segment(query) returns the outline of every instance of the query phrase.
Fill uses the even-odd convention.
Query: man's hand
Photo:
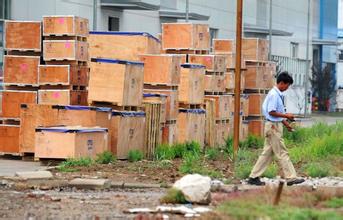
[[[288,120],[294,121],[294,115],[290,113],[286,113],[285,116],[285,118],[290,119]]]
[[[289,132],[293,132],[294,130],[287,121],[288,120],[283,120],[282,122],[285,127],[286,127]]]

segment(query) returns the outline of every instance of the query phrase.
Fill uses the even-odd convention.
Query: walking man
[[[284,104],[284,97],[283,92],[287,90],[293,83],[293,78],[286,72],[282,72],[277,78],[277,85],[272,89],[270,91],[264,101],[262,108],[263,114],[266,120],[265,127],[265,140],[263,152],[258,159],[249,177],[248,183],[252,185],[265,185],[265,183],[260,180],[260,176],[264,173],[268,166],[272,161],[273,154],[278,159],[278,163],[282,168],[283,173],[288,185],[300,184],[305,180],[297,178],[297,174],[291,161],[288,154],[288,151],[284,143],[283,137],[283,125],[290,131],[293,131],[287,120],[294,120],[294,115],[286,112]]]

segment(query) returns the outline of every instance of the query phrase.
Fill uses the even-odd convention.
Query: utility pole
[[[233,144],[234,150],[234,161],[236,161],[236,158],[239,146],[240,121],[240,105],[241,77],[241,71],[242,39],[242,22],[243,0],[237,0],[237,7],[236,28],[236,55],[235,76],[235,91],[234,100],[235,98],[234,107],[234,146]]]
[[[308,112],[308,100],[307,102],[308,96],[308,85],[310,70],[309,50],[310,44],[310,16],[311,0],[308,0],[308,8],[307,25],[307,38],[306,55],[306,63],[307,61],[306,69],[305,78],[304,82],[305,86],[304,98],[305,102],[304,116],[306,117]]]
[[[93,0],[93,31],[96,31],[97,29],[97,1],[99,0]]]
[[[270,0],[269,11],[269,61],[273,60],[272,59],[272,7],[273,9],[272,4],[272,0]]]
[[[186,23],[190,22],[189,21],[189,0],[186,0]]]

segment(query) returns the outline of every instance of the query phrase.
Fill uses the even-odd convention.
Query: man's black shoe
[[[303,183],[304,182],[306,181],[303,179],[295,179],[293,180],[287,181],[287,185],[290,186]]]
[[[257,178],[249,178],[247,182],[248,184],[253,185],[261,186],[265,185],[265,182],[262,182],[259,177],[255,177]]]

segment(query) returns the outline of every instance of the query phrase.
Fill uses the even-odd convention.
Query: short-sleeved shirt
[[[266,119],[266,120],[276,122],[280,122],[284,119],[280,117],[275,117],[270,115],[269,113],[273,111],[285,114],[284,97],[284,96],[280,90],[276,87],[274,87],[274,88],[270,90],[263,103],[262,108],[262,112]]]

